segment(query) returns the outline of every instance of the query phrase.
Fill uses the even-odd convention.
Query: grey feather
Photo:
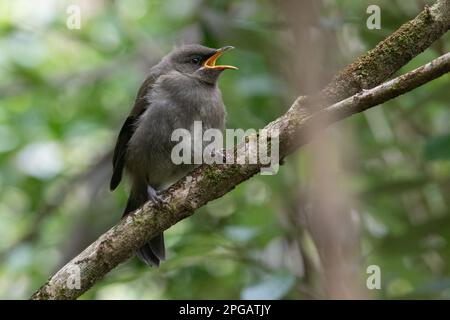
[[[124,215],[136,210],[152,197],[148,192],[148,186],[156,190],[160,190],[174,182],[193,169],[195,165],[187,164],[175,165],[171,159],[172,149],[177,142],[170,141],[172,133],[175,129],[182,128],[192,131],[194,121],[202,121],[203,129],[214,128],[224,130],[225,124],[225,108],[217,82],[219,76],[223,70],[206,69],[199,65],[193,65],[189,59],[194,56],[201,56],[205,60],[212,56],[218,50],[196,45],[192,45],[178,48],[162,59],[160,63],[152,68],[148,77],[140,89],[133,109],[122,129],[117,142],[113,164],[114,170],[110,188],[114,189],[119,183],[124,168],[131,179],[132,185],[130,195]],[[150,266],[159,266],[160,260],[165,260],[165,251],[163,233],[147,242],[136,254]]]

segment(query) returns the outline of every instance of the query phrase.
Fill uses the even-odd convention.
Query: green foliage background
[[[281,33],[286,32],[277,22],[279,18],[269,1],[134,0],[130,1],[14,1],[0,0],[0,298],[25,299],[55,271],[118,220],[126,200],[126,186],[111,194],[107,188],[111,168],[108,156],[122,121],[126,117],[147,69],[182,39],[216,47],[232,45],[238,49],[223,57],[223,61],[240,67],[239,72],[226,72],[220,84],[228,110],[228,128],[260,128],[284,112],[302,88],[291,92],[276,63],[283,55]],[[354,210],[360,224],[361,284],[365,284],[365,269],[370,264],[379,265],[382,271],[382,289],[368,294],[376,298],[450,298],[450,102],[449,77],[445,76],[367,113],[351,117],[329,130],[351,132],[353,158],[345,167],[345,186],[357,200]],[[307,187],[304,182],[308,172],[308,162],[301,153],[289,158],[276,176],[258,176],[239,186],[232,192],[206,206],[191,218],[178,224],[167,232],[168,260],[158,269],[149,269],[134,258],[118,267],[84,295],[83,299],[284,298],[310,298],[313,291],[320,291],[316,270],[307,275],[302,260],[318,256],[307,229],[293,230],[288,217],[298,204],[297,198]],[[378,43],[421,10],[421,1],[341,1],[323,1],[320,27],[336,35],[339,50],[333,52],[335,71]],[[406,66],[401,72],[413,69],[448,51],[450,44],[448,35]],[[79,3],[83,12],[81,30],[70,30],[66,27],[67,5]],[[382,30],[368,30],[366,9],[369,4],[379,4],[382,10]],[[303,247],[301,255],[292,245],[295,237]]]

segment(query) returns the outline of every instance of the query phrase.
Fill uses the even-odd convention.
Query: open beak
[[[224,52],[235,48],[231,46],[227,46],[216,50],[216,52],[204,62],[203,67],[212,69],[216,69],[220,70],[229,69],[238,70],[238,68],[234,66],[228,65],[216,65],[217,60]]]

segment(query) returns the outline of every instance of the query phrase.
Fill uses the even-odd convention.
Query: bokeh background
[[[112,193],[107,189],[111,171],[111,151],[122,122],[131,108],[136,92],[149,67],[179,43],[200,43],[213,47],[232,45],[238,48],[220,59],[241,69],[236,72],[224,72],[220,84],[227,107],[229,128],[261,128],[284,112],[298,95],[316,91],[329,81],[335,72],[375,45],[420,11],[428,1],[349,1],[185,0],[55,1],[0,0],[0,299],[26,299],[54,272],[119,220],[128,195],[126,185]],[[450,298],[450,78],[445,76],[392,101],[345,120],[329,129],[320,137],[288,159],[276,176],[256,176],[167,231],[168,260],[158,269],[150,269],[134,258],[122,264],[81,297],[86,299],[213,299],[416,298]],[[400,70],[404,73],[450,50],[448,34]],[[366,9],[372,3],[381,7],[381,30],[368,30]],[[367,268],[375,264],[381,269],[381,290],[366,289]],[[66,25],[68,6],[74,4],[81,8],[81,29],[70,30]]]

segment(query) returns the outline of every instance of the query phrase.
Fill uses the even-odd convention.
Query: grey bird
[[[218,49],[214,49],[199,45],[185,45],[174,49],[156,65],[151,68],[147,77],[139,89],[133,108],[121,128],[116,144],[113,157],[113,172],[109,189],[114,190],[120,183],[124,169],[129,175],[131,182],[131,189],[127,204],[123,214],[125,216],[139,208],[150,199],[160,205],[162,201],[157,193],[196,167],[188,163],[176,165],[171,161],[171,152],[176,142],[171,141],[172,132],[176,129],[185,129],[192,131],[194,121],[202,121],[203,130],[210,128],[225,130],[225,108],[218,85],[218,80],[223,70],[238,68],[227,65],[216,65],[217,59],[226,51],[234,47],[229,46]],[[165,249],[163,233],[149,240],[137,253],[138,257],[150,266],[159,266],[161,260],[165,260]]]

